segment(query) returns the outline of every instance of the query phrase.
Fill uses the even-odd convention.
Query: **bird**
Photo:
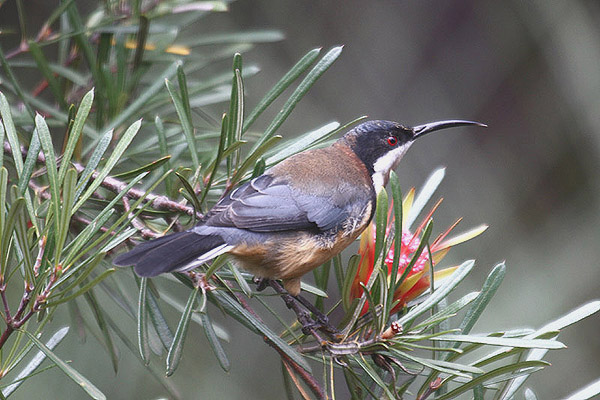
[[[362,123],[350,130],[328,147],[307,150],[294,155],[268,169],[260,175],[226,193],[194,227],[185,231],[173,233],[139,244],[128,252],[118,255],[112,262],[118,266],[134,266],[135,273],[142,277],[153,277],[164,273],[188,271],[212,260],[222,254],[228,253],[237,265],[258,277],[271,280],[280,279],[286,291],[293,296],[299,296],[302,276],[334,257],[355,240],[370,223],[374,216],[377,194],[388,182],[391,170],[395,169],[406,152],[416,139],[432,132],[447,128],[472,125],[486,127],[482,123],[463,120],[445,120],[409,127],[393,121],[371,120]]]

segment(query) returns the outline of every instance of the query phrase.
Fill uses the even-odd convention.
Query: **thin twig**
[[[157,238],[161,236],[161,235],[147,228],[139,219],[140,218],[135,217],[131,221],[132,226],[137,229],[144,238]],[[130,214],[131,209],[128,197],[123,197],[122,200],[124,208],[126,213]]]

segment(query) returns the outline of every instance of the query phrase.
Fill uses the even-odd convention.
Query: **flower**
[[[453,246],[471,239],[479,235],[487,229],[487,225],[482,225],[447,240],[447,237],[459,223],[462,219],[458,220],[435,239],[430,245],[430,252],[425,245],[420,254],[416,254],[421,244],[420,235],[435,211],[441,203],[441,198],[423,220],[414,232],[410,231],[408,227],[403,226],[399,259],[398,272],[396,278],[397,283],[415,256],[417,257],[408,274],[392,296],[397,303],[390,312],[395,313],[402,309],[409,301],[413,300],[428,290],[431,284],[430,275],[431,263],[429,253],[433,258],[434,265],[438,264]],[[361,235],[359,249],[360,261],[349,293],[350,300],[360,298],[363,292],[362,282],[366,286],[373,271],[375,263],[375,254],[376,230],[373,223]],[[413,202],[415,190],[413,187],[404,200],[402,206],[404,216],[409,215]],[[384,264],[387,268],[389,280],[392,271],[395,249],[393,243],[384,260]],[[436,282],[449,276],[459,267],[455,266],[439,270],[435,269],[434,278]],[[390,233],[394,220],[392,215],[393,207],[390,206],[388,214],[388,225],[385,233],[387,238]],[[367,303],[361,313],[366,313],[368,309]]]

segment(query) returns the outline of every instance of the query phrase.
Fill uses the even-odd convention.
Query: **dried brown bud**
[[[395,321],[391,323],[391,324],[381,335],[382,339],[390,339],[402,332],[402,326],[396,321]]]

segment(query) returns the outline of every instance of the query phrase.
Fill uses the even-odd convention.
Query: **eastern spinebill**
[[[356,239],[372,220],[375,211],[376,195],[388,182],[390,171],[395,168],[415,139],[436,130],[467,125],[486,126],[482,123],[460,120],[447,120],[409,127],[391,121],[373,120],[357,125],[329,147],[305,151],[290,157],[228,193],[211,209],[197,225],[186,231],[174,233],[138,245],[130,251],[115,257],[114,264],[122,266],[134,265],[137,275],[151,277],[164,273],[190,270],[226,252],[244,269],[262,278],[281,279],[286,290],[294,296],[299,294],[301,277],[339,253]]]

